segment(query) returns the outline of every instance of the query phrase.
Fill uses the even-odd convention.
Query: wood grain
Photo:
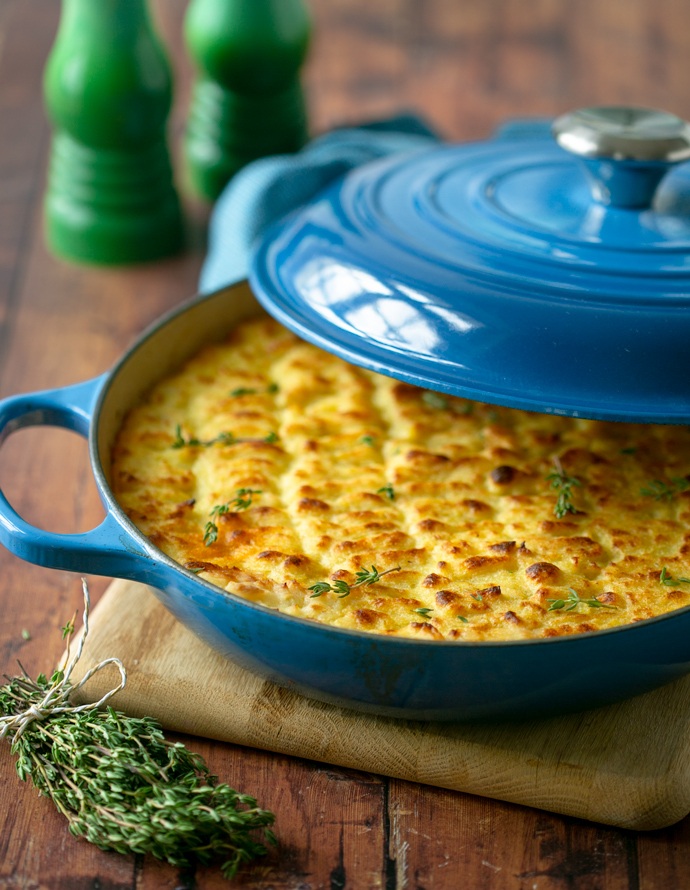
[[[391,847],[398,886],[403,886],[414,875],[413,887],[433,887],[437,890],[457,890],[459,874],[471,874],[475,882],[471,887],[510,890],[514,888],[589,887],[625,890],[636,886],[635,835],[570,819],[566,821],[549,813],[457,794],[449,791],[393,780],[390,786],[390,825]]]
[[[690,17],[685,0],[384,0],[311,0],[317,31],[306,75],[313,131],[414,107],[449,138],[480,138],[506,116],[556,113],[581,104],[627,102],[657,105],[690,117]],[[260,888],[477,888],[528,890],[663,890],[690,886],[690,822],[646,835],[594,827],[577,820],[400,781],[381,780],[367,798],[353,775],[339,769],[337,783],[317,764],[197,739],[192,741],[224,779],[240,783],[279,810],[290,839],[288,850],[272,862],[270,876],[253,868],[237,884]],[[48,132],[40,92],[42,71],[58,20],[60,0],[0,0],[0,395],[75,381],[104,371],[145,323],[193,292],[202,257],[204,210],[189,203],[190,251],[177,260],[127,271],[67,267],[45,254],[41,229],[40,206]],[[17,781],[6,745],[0,749],[0,888],[67,890],[221,886],[217,872],[183,873],[152,861],[108,855],[71,839],[56,813]],[[9,439],[0,454],[0,482],[22,514],[37,523],[65,533],[95,525],[102,511],[86,465],[86,449],[80,440],[64,432],[28,430]],[[80,603],[79,582],[71,576],[28,566],[6,553],[0,554],[0,670],[13,671],[17,655],[33,673],[54,664],[60,653],[59,627]],[[151,0],[176,68],[176,100],[170,127],[177,155],[189,89],[189,65],[182,52],[181,21],[188,0]],[[322,775],[329,790],[326,815],[300,805],[305,787]],[[91,590],[101,592],[107,582],[94,578]],[[21,629],[31,630],[32,640],[22,640]]]

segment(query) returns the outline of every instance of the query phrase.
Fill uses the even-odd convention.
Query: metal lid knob
[[[593,107],[578,110],[559,117],[552,126],[553,136],[561,147],[581,158],[590,178],[594,199],[602,203],[621,207],[636,208],[649,206],[659,183],[672,165],[690,159],[690,124],[675,115],[657,110],[626,107]]]

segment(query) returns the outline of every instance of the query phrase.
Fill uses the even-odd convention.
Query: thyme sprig
[[[222,432],[212,439],[208,440],[200,440],[194,437],[187,439],[182,436],[181,426],[177,424],[175,430],[175,437],[171,448],[178,449],[189,446],[194,447],[208,447],[218,443],[225,444],[234,444],[238,441],[232,432]]]
[[[150,718],[131,718],[109,707],[98,711],[126,683],[126,672],[120,660],[110,658],[90,670],[74,687],[69,678],[82,653],[88,630],[89,590],[84,580],[84,629],[75,654],[64,668],[56,670],[49,681],[43,673],[34,681],[24,672],[0,687],[0,738],[7,736],[17,757],[16,769],[21,780],[30,780],[42,795],[49,797],[69,822],[69,831],[103,849],[123,853],[150,854],[177,867],[189,867],[194,861],[204,864],[222,856],[222,873],[231,880],[241,864],[266,853],[265,845],[251,835],[257,830],[269,844],[277,842],[269,828],[275,815],[258,807],[255,798],[238,793],[211,774],[202,757],[187,750],[183,744],[167,742],[158,724]],[[121,673],[120,683],[95,704],[72,706],[68,697],[106,664],[116,663]],[[63,630],[68,641],[75,628],[72,621]]]
[[[214,506],[209,515],[212,516],[221,516],[230,512],[241,512],[251,507],[253,495],[262,493],[262,490],[254,490],[247,488],[239,488],[234,498],[223,504]]]
[[[253,495],[264,493],[260,490],[254,490],[246,488],[237,489],[236,497],[222,504],[215,505],[209,513],[211,520],[206,523],[203,541],[206,546],[209,546],[217,541],[218,533],[218,529],[217,524],[212,520],[231,512],[241,512],[251,507]]]
[[[671,477],[671,485],[662,480],[653,480],[646,485],[640,488],[640,494],[647,497],[653,497],[655,501],[671,501],[675,495],[688,489],[690,482],[686,479],[682,477]]]
[[[578,511],[572,501],[573,494],[571,490],[575,487],[582,487],[582,482],[576,477],[567,475],[564,470],[558,457],[554,456],[553,461],[556,470],[545,477],[550,484],[551,490],[558,492],[557,500],[553,511],[557,518],[561,519],[568,513],[576,514]]]
[[[546,600],[552,604],[547,611],[561,610],[566,612],[575,610],[579,605],[586,605],[591,608],[605,608],[616,609],[617,607],[609,604],[603,603],[595,597],[589,599],[581,598],[577,592],[573,588],[568,588],[569,593],[566,599]]]
[[[318,582],[307,589],[313,591],[309,598],[319,597],[328,592],[332,592],[338,594],[337,599],[346,597],[350,594],[351,590],[360,586],[369,586],[379,582],[381,578],[390,573],[400,571],[400,566],[379,572],[373,564],[370,571],[361,567],[356,573],[356,581],[351,585],[342,580],[337,580],[332,583],[324,582]]]
[[[685,584],[686,583],[690,584],[690,578],[681,577],[675,578],[670,574],[664,565],[660,574],[659,579],[660,583],[667,586],[672,586],[681,583]]]
[[[215,437],[209,440],[200,440],[194,437],[187,439],[183,437],[180,424],[175,427],[175,438],[170,448],[176,449],[180,449],[184,447],[209,447],[216,444],[229,445],[258,441],[250,438],[238,438],[231,432],[221,432]],[[275,432],[272,432],[263,438],[264,442],[271,443],[277,442],[279,438]]]

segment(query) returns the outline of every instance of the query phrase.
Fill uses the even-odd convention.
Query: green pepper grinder
[[[297,151],[307,140],[307,122],[304,97],[299,78],[299,72],[307,52],[311,27],[309,12],[303,0],[192,0],[185,19],[185,35],[188,49],[198,70],[185,137],[187,171],[191,186],[198,195],[214,201],[230,178],[246,163],[263,156]]]
[[[146,0],[64,0],[58,35],[47,64],[44,82],[46,105],[54,127],[45,201],[47,240],[54,253],[71,260],[108,264],[146,261],[175,253],[182,247],[183,231],[179,201],[174,187],[165,130],[172,94],[170,66],[149,18]]]

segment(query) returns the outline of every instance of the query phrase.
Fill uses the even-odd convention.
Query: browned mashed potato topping
[[[690,431],[687,427],[619,424],[559,417],[492,406],[426,391],[353,366],[296,338],[273,320],[263,317],[241,324],[226,342],[206,348],[175,375],[162,381],[126,418],[113,453],[113,489],[131,520],[167,555],[219,587],[288,614],[347,628],[433,640],[496,640],[547,637],[597,630],[644,619],[690,603],[690,577]],[[354,586],[362,569],[374,583]]]

